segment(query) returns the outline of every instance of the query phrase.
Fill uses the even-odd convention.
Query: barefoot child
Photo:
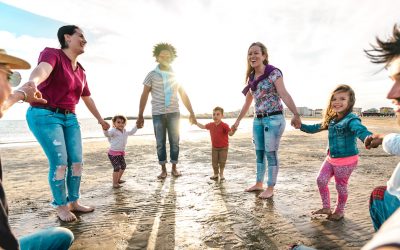
[[[301,124],[301,131],[308,133],[316,133],[324,130],[328,130],[328,141],[327,156],[320,169],[317,179],[317,183],[322,201],[323,208],[312,212],[312,214],[327,214],[329,220],[339,220],[343,218],[344,214],[344,209],[348,196],[347,187],[349,178],[352,172],[356,168],[358,161],[357,137],[364,143],[366,138],[372,134],[361,122],[360,118],[356,115],[352,113],[353,107],[355,103],[355,95],[353,89],[347,85],[338,85],[332,93],[327,107],[325,111],[322,123],[310,125]],[[336,209],[332,215],[330,205],[330,194],[328,184],[332,176],[335,178],[336,187],[338,195]]]
[[[224,180],[224,171],[225,165],[227,158],[229,142],[228,137],[228,133],[231,137],[235,132],[235,130],[231,130],[229,126],[221,120],[223,118],[223,114],[224,110],[220,107],[215,107],[213,110],[213,120],[215,121],[204,125],[198,122],[194,123],[201,129],[206,129],[210,131],[211,140],[212,142],[212,163],[214,175],[209,178],[213,180],[217,180],[219,175],[220,180]]]
[[[113,188],[120,188],[121,186],[120,184],[125,182],[124,180],[120,180],[126,168],[126,164],[124,156],[125,156],[125,149],[127,142],[128,136],[135,134],[138,128],[135,126],[129,131],[125,130],[127,119],[124,115],[117,115],[112,118],[113,126],[110,130],[103,130],[105,136],[108,137],[108,141],[110,142],[110,147],[108,152],[108,156],[112,165],[114,169],[113,176]]]

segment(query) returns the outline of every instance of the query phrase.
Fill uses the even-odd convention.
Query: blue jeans
[[[40,144],[48,159],[49,163],[49,172],[48,179],[53,197],[52,205],[56,207],[65,205],[69,202],[77,201],[80,196],[80,187],[82,167],[82,143],[80,127],[76,115],[72,113],[66,115],[40,108],[30,107],[27,112],[26,117],[30,129]],[[68,196],[66,190],[68,191]]]
[[[166,142],[166,135],[168,132],[168,138],[170,146],[170,163],[174,164],[178,163],[179,151],[179,134],[180,112],[170,113],[159,115],[153,115],[153,124],[157,147],[157,154],[160,165],[165,165],[167,161]]]
[[[74,240],[74,236],[72,232],[68,229],[60,227],[52,227],[54,228],[43,229],[31,234],[22,237],[18,239],[20,246],[21,250],[47,250],[55,249],[60,250],[69,249]]]
[[[262,118],[254,118],[253,125],[253,137],[255,146],[256,154],[257,169],[256,180],[258,182],[264,182],[264,178],[266,170],[265,158],[267,158],[268,164],[268,179],[267,183],[268,187],[272,187],[276,184],[279,167],[279,161],[278,163],[277,153],[279,146],[280,140],[284,131],[286,123],[283,115],[276,115]]]
[[[377,231],[381,226],[400,206],[400,201],[398,197],[390,194],[387,190],[385,186],[381,186],[375,188],[372,193],[370,199],[369,209],[371,218],[375,231]]]

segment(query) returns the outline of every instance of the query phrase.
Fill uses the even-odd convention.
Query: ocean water
[[[32,133],[31,133],[25,120],[0,120],[0,148],[9,147],[13,147],[34,145],[38,145],[36,140]],[[80,119],[81,128],[83,141],[98,140],[106,140],[100,126],[95,119],[87,118],[89,119]],[[181,133],[181,140],[195,140],[202,139],[209,136],[208,131],[200,129],[194,125],[190,125],[188,119],[181,119],[180,127]],[[146,118],[144,128],[138,130],[135,136],[144,136],[150,140],[154,140],[154,135],[152,121]],[[241,121],[238,131],[241,132],[252,132],[252,118],[246,118]],[[232,118],[228,119],[223,119],[224,122],[231,126],[235,121],[235,119]],[[136,120],[129,120],[126,127],[128,129],[135,125]],[[197,119],[200,123],[205,124],[212,121],[211,119]],[[286,126],[286,130],[291,130],[290,120],[287,120]]]

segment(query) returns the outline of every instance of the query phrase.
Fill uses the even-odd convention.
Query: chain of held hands
[[[36,84],[32,81],[28,81],[28,82],[21,86],[19,89],[15,90],[15,94],[19,94],[19,100],[30,103],[34,102],[37,103],[46,104],[47,100],[43,99],[41,92],[37,88]],[[383,138],[384,136],[380,134],[374,134],[369,136],[365,139],[364,144],[367,149],[376,148],[382,144]],[[295,115],[291,121],[291,125],[298,130],[301,126],[301,120],[299,116]],[[144,120],[143,115],[140,115],[137,120],[136,124],[138,128],[142,128],[144,125]],[[189,117],[189,122],[192,124],[198,124],[194,113],[191,113]],[[108,123],[103,120],[99,121],[99,123],[102,126],[103,130],[108,130],[110,126]],[[240,121],[238,120],[232,125],[231,129],[234,133],[236,131],[239,125]]]
[[[34,103],[46,104],[47,100],[43,99],[42,94],[37,88],[36,84],[32,81],[28,81],[28,82],[21,86],[21,87],[14,91],[14,94],[17,95],[18,100],[23,102]],[[102,126],[103,130],[107,130],[111,127],[110,126],[107,122],[102,119],[103,120],[99,120],[99,124]]]

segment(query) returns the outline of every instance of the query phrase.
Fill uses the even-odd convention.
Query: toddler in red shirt
[[[210,131],[211,140],[212,144],[212,165],[214,174],[209,178],[216,181],[220,176],[220,181],[225,180],[224,175],[224,170],[227,158],[229,144],[228,135],[231,136],[235,133],[236,130],[232,130],[226,123],[222,122],[223,114],[224,110],[220,107],[215,107],[213,110],[213,120],[215,121],[204,125],[196,121],[197,126],[202,129],[206,129]]]

